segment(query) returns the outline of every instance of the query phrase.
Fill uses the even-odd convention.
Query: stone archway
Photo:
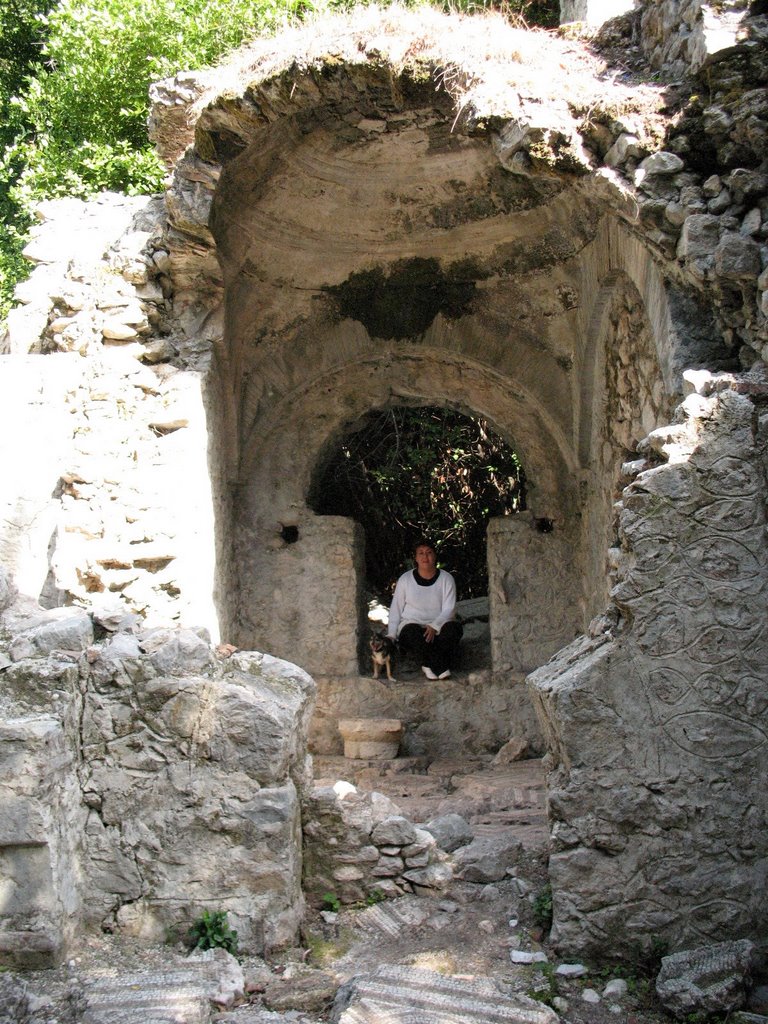
[[[548,544],[564,544],[553,563],[567,576],[556,589],[564,610],[547,642],[515,660],[521,637],[509,626],[515,559],[496,555],[497,665],[522,671],[533,669],[584,627],[605,602],[612,493],[624,455],[616,438],[603,437],[608,409],[605,366],[617,357],[621,324],[602,323],[619,280],[631,281],[655,375],[653,402],[637,415],[647,430],[680,386],[668,289],[650,252],[605,203],[563,143],[538,165],[516,159],[509,133],[458,123],[450,93],[433,85],[438,66],[415,63],[395,72],[385,61],[358,58],[307,70],[297,67],[243,87],[241,96],[213,97],[197,120],[194,145],[178,166],[172,198],[180,205],[177,220],[187,233],[190,196],[207,179],[216,183],[208,222],[191,247],[179,231],[172,257],[185,268],[176,302],[199,301],[202,279],[224,298],[224,317],[214,355],[211,413],[215,428],[220,499],[219,603],[224,633],[237,642],[293,657],[316,675],[351,671],[356,658],[359,612],[346,584],[360,571],[350,526],[312,523],[305,497],[322,445],[361,415],[390,403],[434,401],[483,414],[520,445],[528,471],[531,516],[554,523]],[[287,524],[302,538],[288,551],[280,533]],[[330,557],[343,531],[345,558]],[[334,594],[330,607],[316,599],[316,589]]]

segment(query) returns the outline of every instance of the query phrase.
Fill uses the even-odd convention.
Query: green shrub
[[[533,916],[536,924],[547,932],[551,929],[553,910],[553,901],[551,885],[547,884],[535,897],[533,905]]]
[[[341,908],[341,903],[339,898],[334,892],[325,892],[322,897],[322,909],[326,911],[339,912]]]
[[[237,931],[231,929],[227,921],[227,913],[223,911],[212,911],[204,910],[200,918],[190,927],[188,934],[188,943],[190,948],[204,950],[216,948],[222,948],[234,955],[237,955],[238,943]]]

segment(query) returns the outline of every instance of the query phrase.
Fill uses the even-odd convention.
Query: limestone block
[[[115,341],[131,341],[137,337],[138,333],[134,326],[126,324],[119,319],[114,317],[109,317],[104,319],[102,323],[101,332],[105,338]]]
[[[566,528],[549,520],[536,520],[530,512],[491,520],[488,527],[488,565],[489,577],[491,646],[494,669],[525,672],[542,663],[578,633],[581,625],[576,568],[573,558],[575,545]]]
[[[605,165],[609,167],[616,167],[623,166],[628,158],[642,158],[644,150],[641,146],[638,137],[627,133],[621,133],[605,155],[604,160]]]
[[[736,233],[725,233],[720,241],[715,251],[715,268],[719,276],[729,280],[750,280],[756,278],[762,268],[760,256],[760,247],[752,238]]]
[[[639,168],[648,175],[672,175],[677,173],[682,170],[684,166],[684,162],[680,157],[673,153],[661,151],[652,154],[641,161]]]
[[[163,674],[180,676],[200,672],[212,666],[213,658],[210,643],[207,638],[192,630],[157,629],[142,632],[139,641],[141,650],[150,656],[151,662],[156,671]]]
[[[427,890],[436,890],[440,891],[448,887],[453,879],[453,871],[451,865],[447,863],[433,863],[426,867],[409,869],[403,872],[402,878],[413,885],[416,892],[420,889]]]
[[[344,740],[344,753],[347,758],[380,760],[396,758],[403,731],[402,723],[395,719],[371,718],[373,719],[343,719],[339,721],[338,728]]]
[[[56,966],[67,949],[79,910],[78,869],[77,856],[83,815],[78,807],[79,793],[72,755],[68,750],[61,724],[52,718],[41,716],[0,720],[0,793],[7,810],[0,839],[0,962],[2,966],[34,969]]]
[[[499,881],[505,877],[508,870],[517,864],[523,851],[522,843],[510,832],[506,834],[501,831],[498,835],[478,837],[455,851],[453,859],[457,876],[468,881],[483,883]]]
[[[397,815],[385,819],[376,824],[372,831],[371,836],[373,843],[380,847],[388,845],[397,846],[405,846],[415,842],[417,835],[416,829],[412,822],[402,816]]]
[[[263,995],[264,1006],[273,1011],[293,1011],[306,1013],[323,1012],[332,1002],[338,987],[338,982],[332,973],[302,965],[292,965],[282,977],[271,977]]]
[[[684,221],[678,245],[677,253],[680,258],[690,259],[701,256],[708,256],[713,254],[718,244],[720,236],[720,225],[719,218],[710,214],[692,214]]]
[[[12,659],[16,661],[32,657],[44,657],[57,650],[70,651],[83,651],[93,642],[93,626],[90,618],[82,609],[69,608],[51,609],[40,615],[38,620],[31,622],[27,628],[22,627],[11,643],[9,650]]]
[[[9,310],[7,317],[8,349],[13,354],[22,354],[31,352],[38,343],[48,323],[48,307],[43,308],[33,305],[25,305]]]
[[[459,814],[452,813],[437,817],[426,823],[424,827],[435,839],[440,848],[450,853],[472,842],[474,838],[474,831],[469,823]]]
[[[709,1015],[721,1013],[730,1013],[743,1007],[753,965],[754,947],[748,939],[731,942],[724,942],[672,954],[662,958],[660,971],[656,980],[656,991],[663,1005],[677,1017],[698,1013]]]

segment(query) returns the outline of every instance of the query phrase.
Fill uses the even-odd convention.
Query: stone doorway
[[[460,662],[454,667],[465,672],[491,668],[486,530],[490,518],[516,514],[525,508],[525,472],[515,451],[485,420],[434,405],[413,407],[400,405],[371,413],[328,446],[315,470],[307,503],[318,516],[338,515],[358,521],[364,530],[364,572],[362,580],[359,657],[361,675],[371,673],[369,637],[386,626],[395,580],[413,566],[412,545],[417,538],[428,537],[436,544],[440,565],[456,578],[459,604],[456,614],[465,627]],[[420,670],[401,652],[396,652],[398,676],[412,676]]]

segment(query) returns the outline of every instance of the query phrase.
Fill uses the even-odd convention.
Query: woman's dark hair
[[[425,546],[429,548],[436,553],[436,549],[433,542],[427,538],[421,538],[417,539],[412,546],[412,553],[415,557],[416,550],[420,547]]]

